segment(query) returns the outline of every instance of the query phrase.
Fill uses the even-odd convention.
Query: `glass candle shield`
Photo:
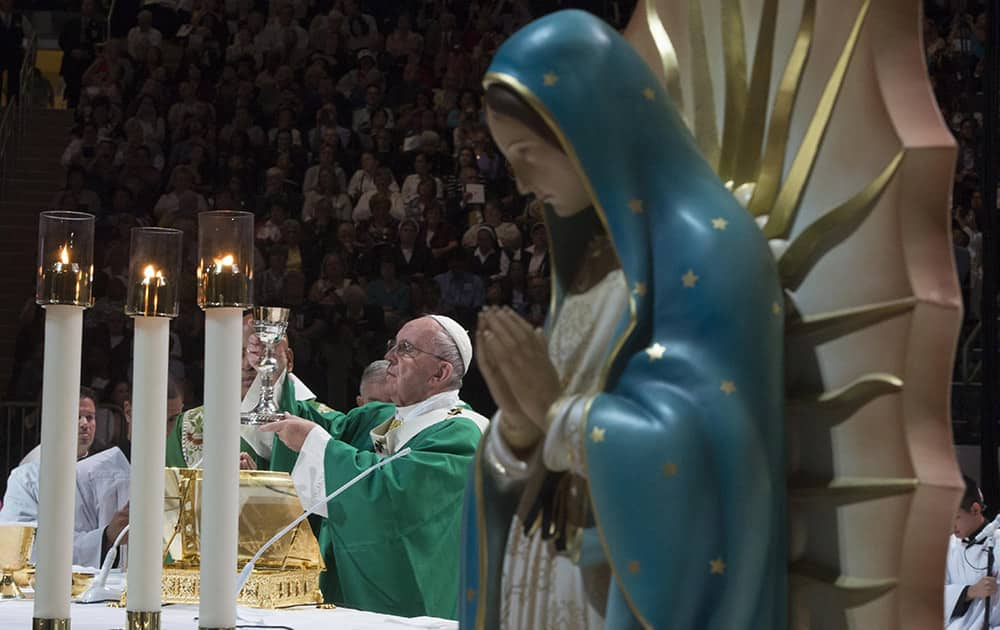
[[[179,282],[181,270],[182,234],[180,230],[160,228],[132,228],[131,233],[130,257],[127,298],[124,312],[130,316],[176,317],[179,311]]]
[[[253,243],[254,219],[252,213],[233,211],[214,211],[199,213],[199,260],[197,272],[199,306],[203,308],[222,307],[239,307],[244,308],[252,306],[252,282],[254,251]]]
[[[92,303],[94,224],[95,218],[92,214],[69,211],[48,211],[40,213],[39,228],[38,266],[36,285],[36,302],[41,305],[72,305],[89,307]]]

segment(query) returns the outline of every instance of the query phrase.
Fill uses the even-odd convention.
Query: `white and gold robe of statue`
[[[525,535],[523,522],[515,515],[509,531],[503,567],[502,587],[501,626],[502,630],[599,630],[604,628],[604,611],[594,608],[588,593],[608,586],[592,584],[570,557],[556,553],[551,540],[543,540],[537,528],[531,535]],[[597,393],[607,348],[611,345],[614,328],[628,305],[628,291],[623,273],[616,269],[585,293],[565,296],[549,339],[549,353],[565,387],[562,395]],[[555,472],[571,470],[580,476],[584,472],[573,463],[582,461],[580,431],[583,408],[572,405],[557,414],[550,428],[540,454],[529,462],[517,459],[503,441],[497,429],[488,436],[486,454],[494,463],[493,470],[503,469],[512,481],[525,480],[543,466]]]

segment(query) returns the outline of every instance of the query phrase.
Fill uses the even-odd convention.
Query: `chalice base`
[[[285,419],[285,415],[279,412],[257,411],[249,411],[241,414],[241,424],[257,426],[266,424]]]
[[[25,599],[24,595],[14,580],[12,573],[0,572],[0,600],[19,599]]]

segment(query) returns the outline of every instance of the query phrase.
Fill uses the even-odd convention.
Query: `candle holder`
[[[92,302],[94,215],[79,212],[54,211],[41,213],[39,220],[39,245],[36,302],[45,308],[40,467],[39,475],[35,589],[32,628],[49,630],[69,627],[75,494],[77,396],[67,394],[78,390],[81,379],[83,312]]]
[[[39,224],[39,249],[36,288],[36,302],[41,305],[67,305],[90,307],[92,302],[94,215],[70,211],[47,211],[41,213]]]
[[[201,516],[201,547],[200,584],[211,585],[213,596],[199,598],[199,628],[233,628],[236,624],[236,589],[239,499],[239,471],[237,465],[240,448],[240,365],[242,358],[243,310],[252,305],[252,291],[254,218],[251,213],[232,211],[216,211],[199,213],[198,303],[205,311],[204,418],[203,442],[204,454],[203,510]]]
[[[198,303],[203,309],[214,307],[235,307],[246,308],[252,306],[252,287],[254,254],[253,245],[253,233],[254,219],[252,213],[235,211],[213,211],[199,213],[199,262],[197,271],[198,287]]]
[[[254,331],[265,349],[257,365],[254,366],[261,378],[260,398],[253,410],[241,414],[242,423],[248,425],[258,425],[270,423],[284,418],[275,399],[274,385],[278,370],[278,363],[274,356],[274,349],[284,336],[287,328],[290,311],[286,308],[274,307],[255,307],[253,311]]]
[[[179,282],[181,271],[182,231],[158,228],[136,228],[131,230],[129,276],[125,313],[134,318],[134,353],[132,435],[132,475],[130,487],[130,543],[128,547],[128,571],[129,593],[127,616],[127,630],[159,630],[161,618],[162,544],[165,447],[165,427],[169,354],[169,319],[179,314]]]
[[[128,316],[165,317],[176,317],[179,312],[179,281],[181,270],[181,249],[183,233],[179,230],[162,228],[132,228],[131,233],[130,260],[127,297],[125,311]]]

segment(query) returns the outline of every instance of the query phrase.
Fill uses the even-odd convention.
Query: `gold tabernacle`
[[[127,630],[160,630],[161,626],[161,611],[127,611]]]
[[[278,541],[256,562],[254,570],[239,596],[238,604],[270,609],[323,602],[319,586],[319,575],[324,567],[318,543],[307,521],[303,521],[298,527]],[[199,553],[202,470],[167,468],[166,473],[165,495],[163,603],[198,603],[200,590]],[[268,540],[302,513],[302,506],[288,473],[265,471],[241,471],[238,564],[234,571],[240,570]]]

